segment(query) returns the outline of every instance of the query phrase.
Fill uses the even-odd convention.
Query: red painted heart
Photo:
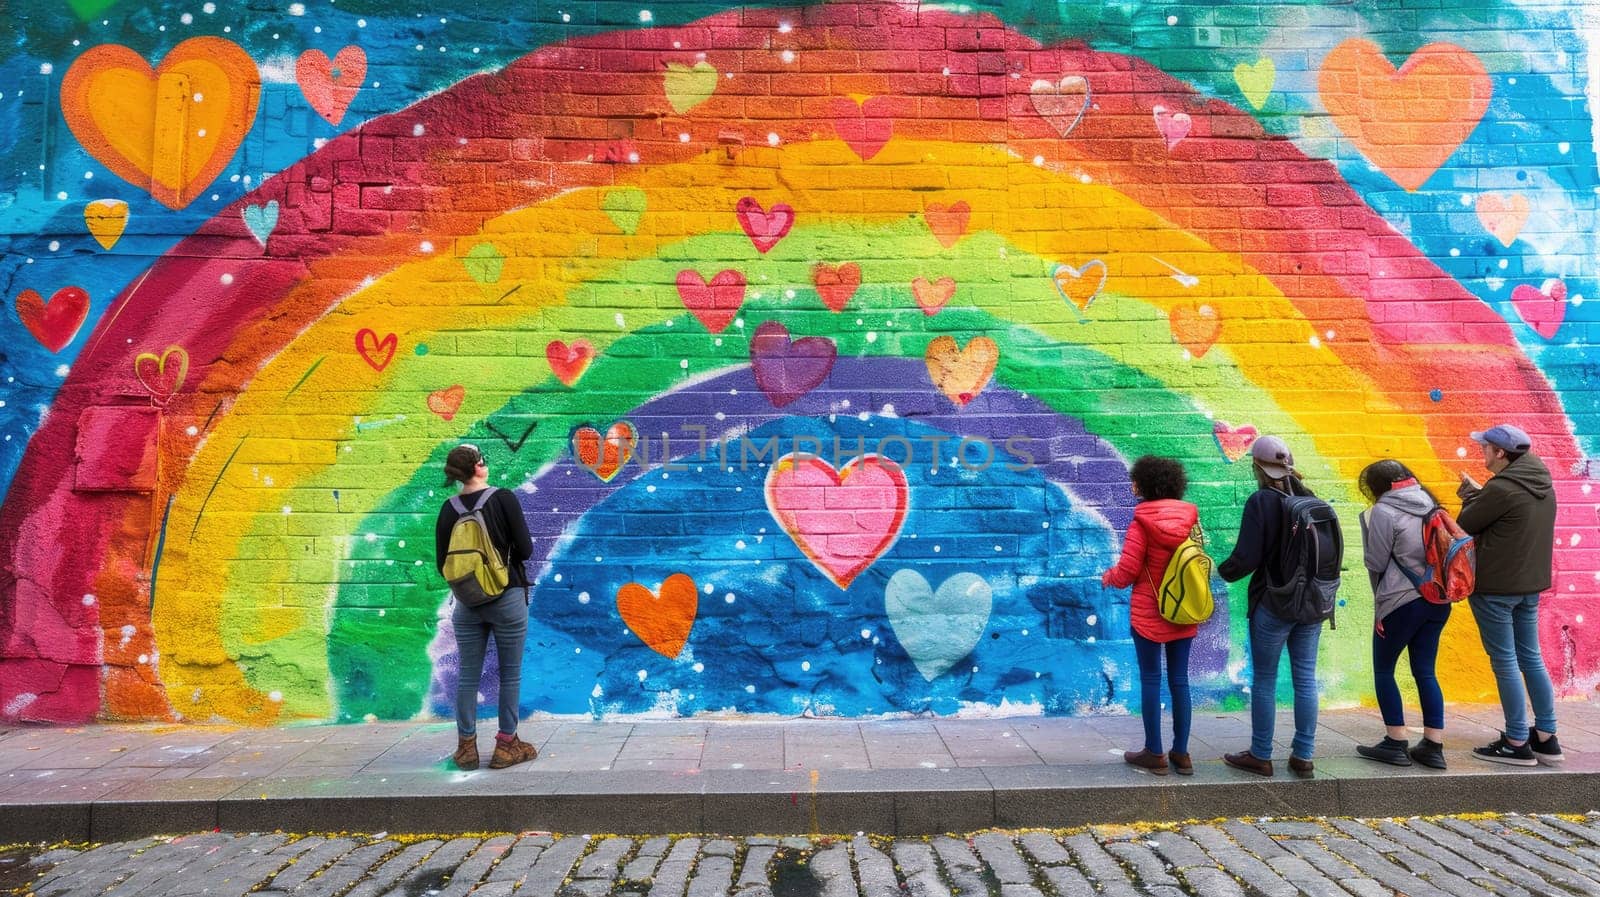
[[[376,371],[383,371],[394,357],[398,344],[397,334],[391,333],[379,338],[375,331],[369,328],[362,328],[355,336],[356,349],[364,361]]]
[[[1235,428],[1220,420],[1215,420],[1213,424],[1213,434],[1220,449],[1229,463],[1238,462],[1249,450],[1250,446],[1259,434],[1257,428],[1251,425],[1246,425]]]
[[[558,339],[547,344],[546,356],[552,371],[559,380],[568,387],[572,386],[580,379],[595,356],[595,351],[589,342],[581,339],[575,340],[570,345]]]
[[[736,316],[745,299],[746,280],[740,272],[733,270],[721,270],[708,284],[697,270],[686,269],[679,272],[676,279],[678,293],[685,307],[713,334],[721,333]]]
[[[832,105],[835,131],[859,158],[866,162],[877,155],[891,138],[893,130],[893,116],[889,99],[884,97],[875,97],[859,104],[852,98],[842,97],[835,99]]]
[[[924,215],[931,232],[945,248],[952,248],[964,235],[968,227],[971,210],[968,202],[962,200],[948,205],[933,203],[927,204]]]
[[[25,290],[16,297],[15,304],[19,318],[32,335],[51,352],[58,352],[72,341],[86,319],[90,305],[89,295],[82,289],[77,287],[64,287],[53,294],[48,303],[34,290]]]
[[[297,59],[296,78],[308,102],[314,110],[331,124],[338,125],[361,88],[367,68],[367,59],[362,47],[351,45],[340,50],[331,61],[321,50],[308,49]]]
[[[426,403],[429,410],[447,422],[452,420],[464,400],[466,390],[460,385],[453,386],[430,393]]]
[[[859,264],[849,262],[834,266],[821,262],[814,266],[812,271],[815,288],[823,303],[834,312],[839,312],[844,309],[861,284],[861,272]]]

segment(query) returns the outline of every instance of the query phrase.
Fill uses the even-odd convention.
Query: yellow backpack
[[[1213,562],[1204,550],[1205,534],[1197,523],[1189,535],[1176,547],[1158,587],[1152,580],[1159,612],[1163,618],[1175,624],[1185,625],[1203,623],[1213,613],[1214,605],[1210,582]]]
[[[475,506],[468,510],[459,495],[451,498],[450,503],[459,516],[452,528],[442,572],[453,596],[464,605],[471,607],[486,604],[498,598],[510,584],[509,569],[493,543],[483,511],[496,488],[489,487],[484,489]]]

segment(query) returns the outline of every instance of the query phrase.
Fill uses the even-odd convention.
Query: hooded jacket
[[[1160,616],[1155,591],[1177,546],[1188,536],[1198,520],[1198,509],[1194,504],[1174,499],[1159,499],[1140,502],[1136,507],[1118,563],[1103,575],[1102,584],[1117,588],[1132,587],[1130,619],[1134,632],[1148,640],[1162,643],[1194,637],[1198,626],[1175,624]]]
[[[1427,568],[1423,530],[1424,519],[1438,506],[1420,485],[1414,484],[1387,492],[1361,517],[1365,566],[1372,576],[1375,607],[1375,621],[1380,622],[1396,609],[1422,597],[1396,563],[1419,575]]]
[[[1523,595],[1541,592],[1551,587],[1556,502],[1549,470],[1538,457],[1528,452],[1515,460],[1476,491],[1464,486],[1457,492],[1465,500],[1457,521],[1465,531],[1476,538],[1476,593],[1496,595]]]

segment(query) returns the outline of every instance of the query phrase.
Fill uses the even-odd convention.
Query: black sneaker
[[[1418,744],[1409,750],[1409,755],[1414,762],[1427,767],[1442,770],[1447,768],[1442,743],[1433,741],[1425,737],[1419,740]]]
[[[1398,740],[1387,736],[1377,744],[1372,746],[1360,745],[1355,749],[1360,756],[1373,760],[1401,767],[1410,767],[1413,762],[1407,751],[1408,743],[1404,740]]]
[[[1536,732],[1530,729],[1528,747],[1532,750],[1536,762],[1547,765],[1552,765],[1565,760],[1556,736],[1552,734],[1547,739],[1540,741]]]
[[[1526,767],[1538,766],[1538,761],[1528,744],[1514,746],[1510,744],[1503,733],[1496,741],[1488,745],[1473,749],[1473,756],[1486,761]]]

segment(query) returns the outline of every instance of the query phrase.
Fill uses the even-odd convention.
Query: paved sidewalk
[[[37,897],[201,895],[223,897],[306,895],[310,897],[421,897],[953,897],[1179,897],[1188,893],[1208,897],[1494,897],[1567,897],[1600,893],[1600,817],[1509,816],[1489,818],[1275,820],[1258,818],[1158,827],[1099,826],[1073,832],[982,832],[966,838],[766,838],[566,836],[536,834],[395,840],[390,837],[204,833],[175,839],[148,839],[42,854],[17,879]]]
[[[1121,763],[1120,752],[1142,741],[1138,718],[840,721],[836,720],[607,722],[539,720],[524,723],[521,734],[541,748],[538,761],[508,770],[461,773],[448,764],[455,737],[450,723],[322,726],[261,730],[182,726],[97,726],[74,729],[20,728],[0,734],[0,843],[67,838],[96,841],[200,830],[352,830],[438,833],[504,830],[797,834],[848,831],[900,834],[1266,814],[1383,816],[1477,811],[1582,812],[1600,807],[1600,706],[1571,701],[1560,705],[1561,737],[1568,759],[1560,769],[1515,769],[1474,760],[1467,751],[1497,734],[1498,706],[1453,706],[1447,743],[1450,770],[1397,769],[1355,757],[1354,745],[1376,740],[1382,728],[1370,709],[1323,713],[1314,779],[1295,780],[1281,762],[1270,780],[1226,768],[1219,757],[1248,744],[1248,714],[1200,714],[1195,720],[1193,778],[1148,776]],[[1278,723],[1280,762],[1292,729],[1287,712]]]

